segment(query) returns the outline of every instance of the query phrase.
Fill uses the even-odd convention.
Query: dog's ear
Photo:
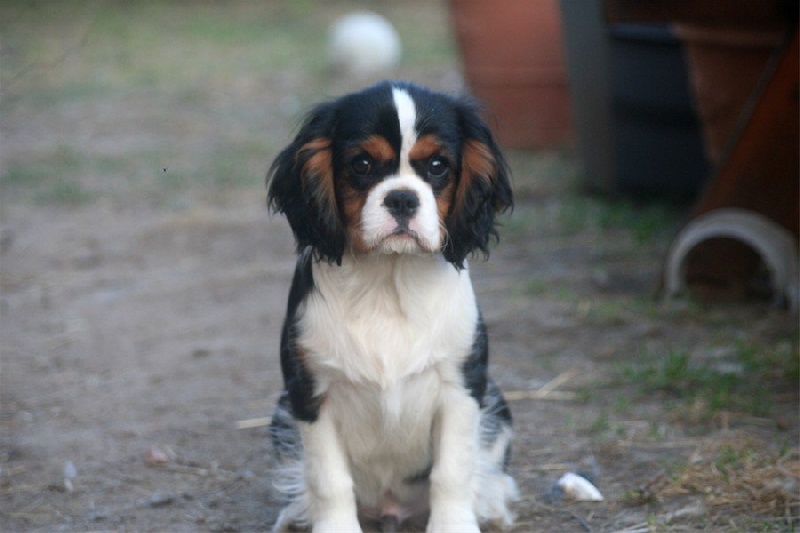
[[[453,200],[445,223],[448,234],[448,238],[443,250],[444,257],[458,268],[463,268],[464,259],[471,253],[479,251],[485,255],[489,254],[489,241],[491,237],[498,237],[495,220],[496,215],[514,206],[510,180],[510,173],[502,153],[485,122],[479,116],[476,107],[469,102],[459,102],[458,112],[463,143],[459,172]]]
[[[335,103],[319,105],[308,115],[293,142],[280,153],[271,166],[267,176],[268,203],[273,211],[285,214],[295,236],[298,251],[311,247],[317,259],[340,263],[344,251],[346,234],[337,203],[334,176],[332,143],[335,121]]]

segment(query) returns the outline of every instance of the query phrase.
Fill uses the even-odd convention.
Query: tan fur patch
[[[313,152],[304,164],[302,171],[303,186],[305,190],[310,192],[318,208],[335,211],[336,205],[332,160],[331,141],[326,138],[319,138],[304,144],[298,151],[297,156],[308,151]]]
[[[438,216],[440,223],[440,230],[441,242],[443,245],[446,241],[446,228],[444,222],[447,218],[453,199],[454,182],[451,180],[439,193],[436,198]]]
[[[496,171],[496,162],[489,147],[484,143],[472,140],[466,142],[463,154],[462,161],[462,171],[455,197],[455,208],[457,212],[464,204],[467,191],[471,188],[473,180],[479,179],[490,183],[494,180]]]
[[[394,159],[396,154],[389,142],[382,136],[377,135],[372,135],[361,143],[361,149],[372,157],[375,161],[390,161]]]
[[[409,158],[412,160],[423,160],[428,158],[437,153],[442,151],[442,145],[439,141],[436,136],[429,134],[419,138],[412,147],[409,153]]]
[[[341,188],[342,209],[346,224],[348,236],[348,241],[351,251],[355,253],[366,253],[369,247],[364,243],[361,231],[361,219],[362,211],[366,202],[366,196],[358,192],[345,183]]]

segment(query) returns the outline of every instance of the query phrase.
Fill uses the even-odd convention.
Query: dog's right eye
[[[368,156],[360,155],[353,159],[351,163],[352,170],[355,174],[360,176],[364,176],[368,175],[371,171],[373,166],[372,161]]]

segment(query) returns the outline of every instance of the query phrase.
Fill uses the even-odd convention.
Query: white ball
[[[363,11],[350,13],[338,19],[330,26],[328,43],[329,58],[333,66],[353,73],[366,74],[387,70],[396,65],[401,55],[401,43],[397,32],[389,21],[376,13]]]

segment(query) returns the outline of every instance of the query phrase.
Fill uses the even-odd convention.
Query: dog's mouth
[[[418,241],[419,237],[417,232],[408,228],[408,226],[404,224],[397,226],[390,234],[386,236],[386,239],[398,237],[401,238],[409,238]]]
[[[409,253],[432,252],[434,251],[427,239],[422,238],[418,232],[409,228],[406,224],[401,224],[396,227],[390,232],[380,239],[380,246],[386,251],[393,253]]]
[[[402,240],[413,241],[419,247],[426,250],[431,247],[427,244],[427,239],[423,239],[417,231],[411,229],[405,225],[400,225],[384,238],[384,241],[389,240]]]

